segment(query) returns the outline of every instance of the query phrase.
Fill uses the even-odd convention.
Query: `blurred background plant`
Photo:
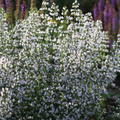
[[[0,7],[4,8],[5,12],[6,10],[7,15],[7,19],[10,24],[12,23],[16,23],[14,22],[18,19],[23,19],[27,16],[28,16],[29,9],[30,10],[36,9],[40,9],[40,8],[42,4],[43,0],[0,0]],[[70,10],[72,6],[72,3],[76,0],[45,0],[43,1],[48,1],[50,6],[54,1],[58,6],[59,4],[60,13],[62,10],[63,6],[68,6],[66,7]],[[92,9],[92,8],[94,4],[97,0],[78,0],[79,4],[80,2],[80,7],[83,11],[85,13],[93,10]]]
[[[39,9],[41,7],[42,1],[43,0],[0,0],[0,6],[2,9],[3,7],[7,14],[7,20],[10,24],[15,23],[16,20],[21,19],[26,19],[24,18],[28,15],[28,11],[31,10],[35,9],[35,8]]]
[[[112,44],[112,42],[115,38],[116,39],[118,33],[120,33],[120,0],[99,0],[98,2],[94,4],[93,11],[93,17],[95,21],[97,20],[101,20],[103,23],[103,27],[105,31],[110,31],[108,32],[112,35],[111,36],[110,44]]]

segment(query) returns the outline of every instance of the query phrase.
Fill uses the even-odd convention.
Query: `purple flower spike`
[[[111,5],[115,8],[116,8],[116,0],[110,0]]]
[[[93,10],[93,17],[95,21],[98,20],[99,12],[97,4],[95,4]]]
[[[119,26],[120,24],[120,8],[118,12],[119,22]]]
[[[11,5],[11,0],[5,0],[6,7],[10,7]]]
[[[111,15],[112,17],[111,12],[112,14],[111,9],[112,7],[111,6],[108,2],[105,7],[105,9],[103,13],[103,17],[104,25],[104,30],[106,30],[110,29],[111,25]]]
[[[102,12],[104,9],[105,5],[105,1],[103,0],[99,0],[98,5],[98,10]]]
[[[119,30],[119,34],[120,32],[120,8],[118,11],[118,18]]]
[[[27,10],[26,2],[24,0],[23,3],[21,5],[21,19],[24,19],[26,14],[26,8]]]
[[[0,0],[0,8],[6,9],[5,8],[5,1],[4,0]]]
[[[119,19],[115,10],[112,17],[112,31],[115,35],[118,31],[118,27],[119,23],[118,25],[119,20],[118,22]]]
[[[24,12],[26,11],[26,3],[24,1],[21,6],[21,11]]]
[[[13,0],[5,0],[5,4],[6,12],[8,13],[12,11],[13,11],[14,7],[13,2]]]

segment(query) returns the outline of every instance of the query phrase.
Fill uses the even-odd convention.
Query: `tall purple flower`
[[[118,21],[119,19],[116,11],[113,11],[112,22],[112,33],[116,34],[118,31],[118,26],[119,28],[118,24],[119,26]]]
[[[11,10],[12,11],[14,9],[13,6],[14,8],[13,4],[13,0],[5,0],[5,2],[6,12],[9,12]]]
[[[110,3],[107,3],[104,10],[103,15],[104,29],[105,30],[110,30],[111,28],[111,11],[112,7]]]
[[[0,8],[6,9],[5,8],[5,0],[0,0]]]
[[[99,0],[98,5],[98,10],[102,12],[104,9],[105,5],[105,1],[103,0]]]
[[[5,3],[6,7],[11,7],[11,2],[13,1],[9,0],[5,0]]]
[[[21,11],[24,12],[26,11],[26,4],[24,0],[23,3],[21,5]]]
[[[14,19],[14,7],[13,0],[5,0],[6,10],[7,16],[7,20],[10,24],[13,23]]]
[[[111,5],[115,8],[116,8],[116,0],[110,0]]]
[[[21,18],[24,19],[25,17],[27,7],[26,4],[25,0],[23,0],[23,1],[21,5]]]
[[[95,4],[93,10],[93,17],[95,21],[98,20],[99,12],[97,4]]]
[[[118,11],[118,18],[119,30],[118,30],[120,34],[120,8]]]

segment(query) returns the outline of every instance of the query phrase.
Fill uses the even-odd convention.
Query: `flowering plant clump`
[[[106,32],[102,32],[102,25],[100,21],[94,22],[93,21],[90,13],[83,15],[81,11],[78,8],[77,2],[74,3],[71,12],[71,16],[68,16],[66,7],[63,9],[62,16],[58,16],[58,8],[54,3],[50,9],[47,2],[43,2],[44,7],[39,10],[43,12],[32,12],[28,18],[20,23],[17,23],[13,30],[9,31],[9,37],[2,42],[3,35],[0,36],[0,45],[5,48],[0,51],[2,59],[5,55],[6,62],[5,63],[7,67],[4,72],[2,66],[1,73],[1,84],[2,87],[0,99],[1,101],[0,106],[0,112],[4,108],[6,109],[0,115],[1,119],[24,120],[80,120],[87,119],[91,117],[96,115],[96,119],[102,119],[102,113],[103,113],[101,105],[102,100],[102,95],[106,90],[106,86],[114,80],[116,76],[115,72],[119,69],[120,62],[119,57],[120,50],[118,44],[119,43],[114,43],[113,48],[108,54],[108,37]],[[4,81],[6,81],[4,86],[2,86]]]

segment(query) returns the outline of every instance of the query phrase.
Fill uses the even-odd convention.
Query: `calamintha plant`
[[[1,119],[24,120],[80,120],[87,119],[94,116],[95,119],[102,120],[102,114],[104,114],[102,107],[102,96],[106,91],[106,86],[114,80],[116,76],[115,72],[119,70],[120,63],[119,56],[120,51],[118,43],[114,43],[112,51],[108,51],[108,38],[107,33],[102,31],[102,25],[100,21],[95,22],[93,21],[90,13],[83,15],[81,11],[78,8],[77,2],[74,3],[71,12],[71,16],[68,16],[66,7],[63,9],[62,16],[58,16],[58,8],[54,3],[51,8],[46,7],[48,3],[43,1],[44,8],[39,9],[43,12],[32,12],[28,18],[24,20],[20,23],[17,23],[13,30],[8,31],[7,38],[3,40],[3,34],[1,34],[0,39],[0,45],[2,46],[0,49],[0,60],[4,60],[9,62],[0,62],[1,70],[0,76],[2,83],[1,81],[0,112],[1,110],[0,117]],[[1,24],[1,27],[4,27],[4,24]]]

